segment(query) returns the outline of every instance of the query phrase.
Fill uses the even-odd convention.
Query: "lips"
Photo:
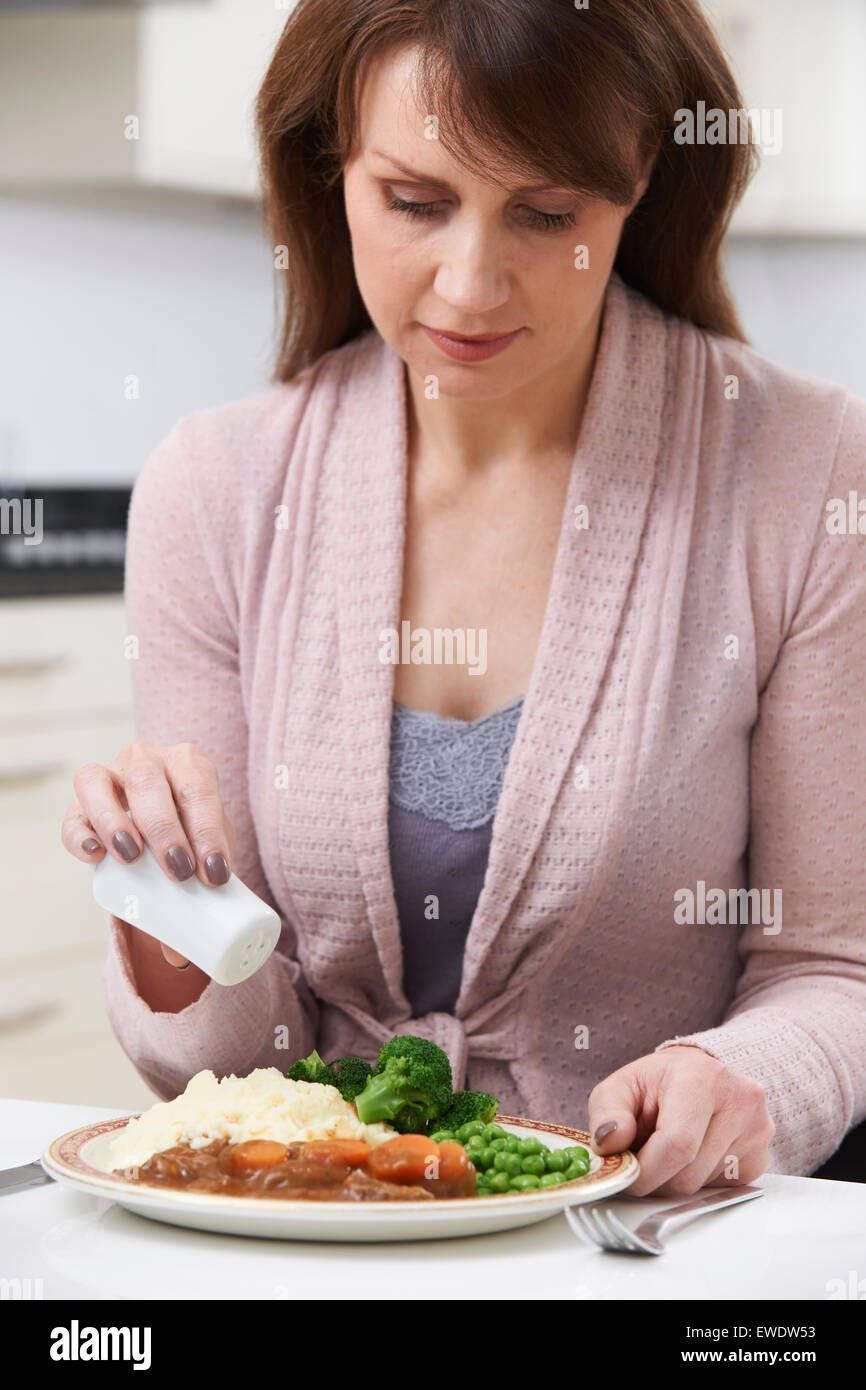
[[[454,334],[449,331],[434,329],[422,324],[420,325],[433,343],[453,360],[468,363],[485,361],[506,350],[523,330],[518,329],[506,334],[489,333],[472,336]]]
[[[458,333],[448,329],[431,329],[430,331],[438,335],[459,341],[470,342],[493,342],[511,336],[519,330],[495,333],[487,333],[476,335],[469,335]]]

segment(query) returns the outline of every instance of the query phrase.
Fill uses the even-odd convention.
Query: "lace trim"
[[[519,696],[507,704],[475,721],[465,721],[426,711],[414,710],[393,701],[390,760],[390,801],[398,806],[444,823],[454,830],[476,828],[485,824],[495,815],[508,758],[521,714],[524,696]]]

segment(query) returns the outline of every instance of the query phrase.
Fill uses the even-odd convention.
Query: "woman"
[[[105,980],[109,1015],[124,1049],[160,1096],[174,1096],[200,1067],[241,1074],[318,1051],[371,1057],[392,1032],[419,1032],[446,1047],[459,1085],[495,1092],[505,1112],[589,1124],[603,1154],[633,1146],[643,1167],[634,1194],[692,1193],[703,1185],[814,1171],[866,1111],[866,935],[862,926],[866,732],[859,695],[866,672],[866,586],[859,535],[831,533],[824,508],[858,487],[866,444],[866,405],[838,387],[772,365],[747,347],[720,271],[719,246],[755,155],[749,145],[678,144],[676,111],[743,106],[713,37],[692,0],[597,0],[585,11],[564,0],[299,0],[277,49],[257,104],[266,210],[286,300],[275,386],[262,394],[183,418],[148,458],[131,502],[126,586],[138,735],[110,766],[82,768],[63,830],[66,848],[84,862],[135,858],[145,841],[176,879],[195,873],[218,893],[231,868],[283,916],[279,952],[245,984],[226,989],[131,926],[112,918]]]

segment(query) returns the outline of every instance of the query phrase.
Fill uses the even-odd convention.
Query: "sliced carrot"
[[[418,1134],[409,1134],[396,1137],[372,1148],[367,1168],[371,1174],[384,1180],[399,1183],[416,1183],[427,1177],[437,1177],[440,1159],[440,1145],[426,1136]]]
[[[468,1175],[474,1168],[464,1147],[459,1143],[451,1141],[442,1141],[439,1145],[440,1155],[439,1176],[441,1180],[448,1182],[458,1180]]]
[[[267,1168],[279,1163],[287,1156],[287,1146],[277,1142],[265,1140],[252,1140],[239,1144],[234,1150],[231,1157],[232,1167],[246,1171],[252,1171]]]
[[[343,1139],[306,1141],[302,1152],[303,1156],[316,1157],[326,1162],[338,1163],[350,1167],[360,1167],[365,1165],[372,1151],[371,1146],[364,1141]]]

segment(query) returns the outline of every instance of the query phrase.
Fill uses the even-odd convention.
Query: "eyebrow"
[[[423,183],[450,191],[454,191],[448,183],[444,181],[405,166],[384,150],[374,149],[369,152],[375,156],[383,158],[409,177]],[[513,193],[534,193],[555,191],[565,187],[562,185],[527,185],[514,190]]]

